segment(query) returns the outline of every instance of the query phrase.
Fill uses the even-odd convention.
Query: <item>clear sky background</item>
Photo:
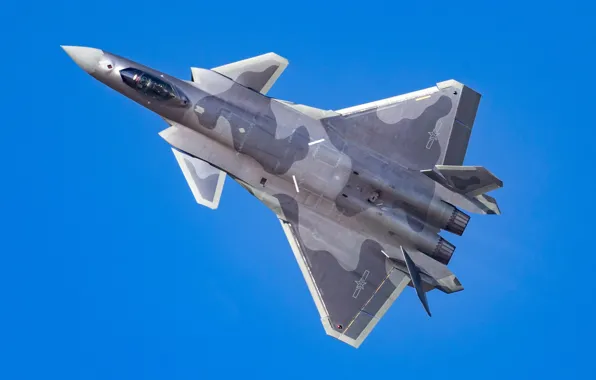
[[[0,379],[100,379],[325,378],[560,379],[593,378],[596,309],[595,184],[594,105],[596,44],[593,5],[578,2],[464,1],[376,2],[150,1],[135,2],[14,2],[3,4],[0,31],[1,106],[2,110],[0,212],[2,247],[0,257]],[[99,47],[185,79],[190,77],[189,66],[212,67],[271,51],[289,58],[290,66],[268,94],[325,109],[338,109],[429,87],[440,81],[455,78],[483,94],[465,164],[485,166],[503,180],[506,187],[491,194],[499,200],[503,216],[473,216],[464,237],[448,236],[458,247],[451,266],[467,289],[451,296],[436,292],[428,294],[433,316],[428,318],[411,288],[406,290],[358,350],[325,335],[317,310],[278,222],[273,213],[228,178],[219,210],[213,212],[196,204],[169,147],[157,134],[167,126],[160,118],[86,75],[60,48],[60,44]]]

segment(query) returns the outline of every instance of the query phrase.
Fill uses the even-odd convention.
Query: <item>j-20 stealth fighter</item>
[[[456,247],[439,234],[443,230],[461,236],[471,217],[459,209],[478,214],[500,214],[496,201],[485,193],[502,186],[502,182],[482,166],[462,166],[481,95],[457,81],[449,80],[423,90],[336,111],[323,110],[266,96],[267,92],[287,66],[288,61],[276,54],[270,53],[211,69],[191,68],[191,81],[182,80],[114,54],[89,47],[63,46],[67,54],[91,76],[161,116],[170,125],[159,134],[170,145],[197,202],[212,209],[217,209],[226,176],[231,177],[273,211],[280,221],[318,310],[326,333],[355,347],[359,346],[407,285],[415,290],[426,312],[430,315],[426,292],[435,289],[451,294],[464,288],[447,266]]]

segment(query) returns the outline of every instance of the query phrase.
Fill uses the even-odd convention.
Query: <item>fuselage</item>
[[[329,219],[364,236],[373,236],[378,242],[412,246],[443,263],[447,263],[455,248],[438,235],[441,229],[448,229],[458,210],[443,201],[436,194],[437,183],[416,171],[386,160],[366,148],[345,140],[333,130],[334,118],[322,120],[312,117],[287,104],[245,87],[212,70],[197,70],[192,82],[179,79],[119,56],[104,52],[96,68],[87,71],[98,80],[161,116],[171,124],[192,131],[192,143],[174,147],[220,168],[253,192],[262,201],[279,214],[279,195],[289,195],[302,207],[306,208],[322,218]],[[359,154],[345,154],[348,149]]]

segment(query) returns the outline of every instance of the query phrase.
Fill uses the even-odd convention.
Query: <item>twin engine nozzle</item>
[[[412,236],[413,241],[420,251],[424,253],[443,264],[447,265],[451,258],[455,250],[455,246],[444,238],[435,233],[426,234],[424,233],[417,233]],[[453,206],[444,202],[440,201],[441,204],[437,205],[437,208],[443,208],[442,212],[435,214],[435,218],[429,217],[434,214],[427,212],[426,222],[437,227],[461,236],[465,230],[470,219],[470,217]],[[419,213],[414,212],[411,216],[421,221],[425,220],[418,217]],[[433,207],[429,207],[429,212]]]
[[[387,190],[390,198],[398,199],[406,205],[405,211],[409,218],[415,220],[422,225],[426,224],[462,236],[471,217],[452,205],[440,199],[432,197],[426,199],[416,193],[398,190],[385,185],[385,188],[373,191],[374,199],[368,199],[368,203],[374,203]],[[441,263],[447,265],[455,250],[455,246],[441,236],[432,228],[419,231],[410,228],[406,219],[402,219],[388,209],[384,209],[385,224],[397,235],[413,244],[417,249]]]
[[[453,206],[448,205],[453,208],[452,214],[444,227],[445,230],[461,236],[465,230],[470,219],[470,216],[464,213]]]
[[[436,197],[431,193],[426,193],[412,186],[405,185],[393,186],[386,182],[378,176],[364,170],[359,173],[360,180],[372,188],[368,201],[374,204],[380,197],[386,197],[391,200],[397,200],[407,206],[407,211],[417,217],[420,221],[445,230],[458,235],[462,235],[469,221],[470,217],[452,205]],[[409,178],[406,176],[400,179],[400,183],[410,183],[415,181],[416,177]],[[409,172],[407,175],[412,176]]]

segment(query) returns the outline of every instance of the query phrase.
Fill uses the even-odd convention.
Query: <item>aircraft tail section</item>
[[[447,294],[449,294],[463,290],[463,286],[447,265],[443,264],[414,248],[401,246],[399,254],[392,256],[392,261],[396,268],[410,277],[419,277],[420,285],[412,284],[415,289],[418,285],[417,294],[419,290],[427,292],[435,288]]]
[[[454,191],[446,187],[440,187],[442,186],[436,188],[436,195],[444,201],[456,207],[466,211],[478,214],[489,215],[493,214],[500,215],[501,211],[495,199],[487,194],[482,194],[471,197]]]
[[[482,214],[495,214],[500,215],[501,212],[496,200],[485,193],[499,188],[503,186],[503,182],[488,170],[480,166],[459,166],[437,165],[432,169],[424,170],[420,171],[444,187],[438,189],[439,195],[443,200],[455,206],[471,212]]]
[[[454,80],[448,80],[430,88],[378,101],[336,111],[342,116],[325,120],[348,141],[370,149],[393,161],[398,162],[414,170],[430,169],[437,165],[462,165],[465,156],[481,95],[470,88]]]
[[[419,269],[414,263],[407,252],[402,245],[401,249],[408,272],[410,278],[417,294],[425,310],[430,317],[431,314],[426,295],[422,287],[422,282]]]
[[[410,284],[414,289],[423,307],[430,317],[431,314],[426,293],[434,288],[448,294],[463,290],[463,286],[446,265],[440,263],[419,251],[415,249],[400,246],[401,255],[396,257],[392,257],[392,262],[396,269],[406,275],[410,280]]]
[[[423,173],[432,179],[446,187],[454,191],[471,197],[475,197],[496,189],[503,186],[503,182],[493,174],[485,168],[481,166],[464,166],[436,165],[434,169],[422,170]]]

